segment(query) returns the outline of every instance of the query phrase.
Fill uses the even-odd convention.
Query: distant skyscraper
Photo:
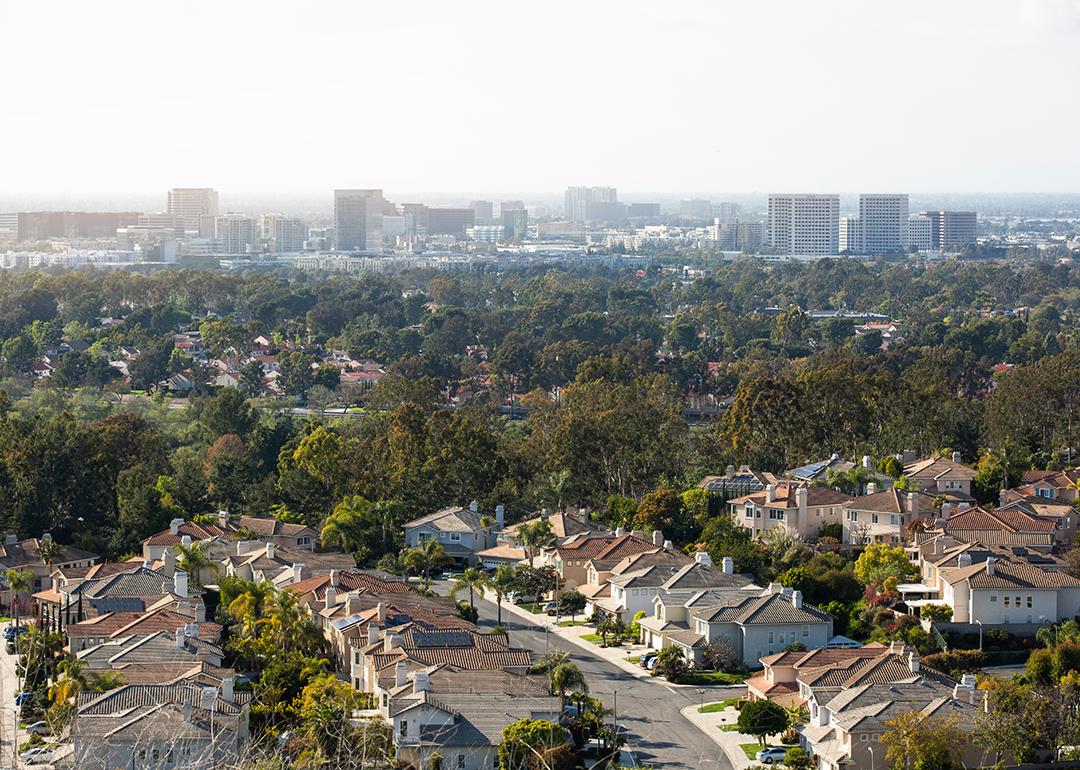
[[[465,237],[467,229],[475,224],[475,211],[471,208],[447,208],[429,207],[424,204],[402,204],[405,221],[405,234],[410,237],[421,238],[433,235],[453,235]]]
[[[565,217],[571,221],[584,222],[592,219],[589,208],[592,203],[618,203],[617,189],[613,187],[600,186],[592,187],[577,187],[567,187],[564,199]]]
[[[918,214],[910,218],[908,224],[908,244],[919,251],[928,251],[933,249],[934,238],[933,231],[933,218],[926,214]]]
[[[713,225],[707,228],[708,238],[716,244],[721,250],[741,250],[758,249],[765,243],[765,225],[761,222],[749,221],[743,222],[736,219],[715,217]]]
[[[470,207],[474,213],[474,222],[477,224],[490,224],[493,219],[493,203],[490,201],[478,200],[470,202]]]
[[[808,255],[836,255],[839,251],[839,196],[827,194],[770,194],[768,200],[769,244],[781,254]]]
[[[201,216],[216,216],[218,212],[218,193],[213,188],[174,188],[167,193],[167,213],[193,219],[196,223]]]
[[[840,252],[860,253],[862,240],[860,222],[860,218],[856,216],[844,216],[839,218],[839,238],[838,243]]]
[[[908,233],[909,204],[907,194],[861,194],[859,201],[859,215],[861,235],[861,252],[867,254],[889,253],[906,250]]]
[[[258,229],[255,219],[240,214],[228,214],[215,218],[214,239],[220,252],[227,254],[239,254],[250,253],[256,250],[258,238]]]
[[[267,246],[270,253],[290,253],[302,251],[307,237],[307,229],[305,224],[302,220],[280,214],[262,214],[259,219],[259,237]]]
[[[528,234],[528,214],[526,208],[514,209],[507,209],[503,208],[500,213],[503,232],[503,238],[510,241],[520,241],[526,238]]]
[[[527,210],[524,201],[520,200],[507,200],[500,202],[499,211],[500,209],[500,215],[504,212],[515,210]]]
[[[692,220],[709,220],[712,216],[712,205],[709,200],[701,199],[685,199],[680,202],[680,218]]]
[[[657,218],[661,216],[661,207],[659,203],[631,203],[628,207],[628,216],[632,218]]]
[[[947,211],[922,211],[921,214],[932,219],[933,249],[942,249],[976,242],[977,212]]]
[[[722,202],[711,206],[713,217],[725,220],[738,219],[742,213],[742,208],[740,204],[728,202]]]
[[[336,250],[341,251],[379,251],[382,247],[382,219],[384,207],[384,201],[381,189],[335,189],[334,194],[334,217],[336,237]]]

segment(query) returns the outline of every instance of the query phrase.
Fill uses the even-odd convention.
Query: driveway
[[[680,770],[733,770],[731,764],[718,745],[685,719],[680,712],[684,707],[697,704],[702,697],[696,688],[666,686],[655,681],[643,681],[589,651],[587,642],[576,643],[552,633],[545,634],[543,627],[516,614],[506,612],[504,607],[503,625],[508,631],[511,644],[530,649],[537,659],[548,651],[566,651],[587,677],[591,695],[602,699],[606,706],[615,707],[618,725],[629,734],[628,747],[634,754],[639,765]],[[496,605],[492,602],[478,598],[477,605],[481,627],[489,628],[495,625]],[[716,700],[728,696],[716,688],[709,688],[707,700]],[[744,688],[733,688],[731,693],[740,693]]]

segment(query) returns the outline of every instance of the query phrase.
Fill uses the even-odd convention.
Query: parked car
[[[23,763],[27,765],[44,764],[52,762],[55,754],[53,748],[43,747],[36,747],[23,752],[19,756]]]
[[[657,654],[654,650],[643,654],[639,661],[639,665],[643,668],[648,669],[651,662],[656,658]]]
[[[517,604],[519,601],[519,593],[512,591],[506,594],[504,598],[508,603],[513,604]]]
[[[5,645],[5,649],[7,654],[11,655],[15,654],[16,650],[15,644],[14,640],[8,640]]]
[[[21,706],[33,696],[32,692],[27,691],[17,694],[14,701],[16,706]]]
[[[756,755],[756,760],[765,764],[771,764],[775,762],[782,762],[786,753],[787,749],[779,747],[770,747],[760,751]]]
[[[556,616],[558,613],[558,604],[555,602],[548,602],[543,605],[542,609],[545,613],[550,616]]]
[[[655,670],[658,662],[658,658],[659,657],[655,656],[649,660],[645,668],[650,671]]]
[[[26,727],[26,732],[31,735],[46,736],[52,735],[45,721],[38,721],[31,724]]]
[[[13,641],[17,636],[29,632],[29,627],[24,625],[19,626],[9,626],[4,629],[4,638],[8,641]]]

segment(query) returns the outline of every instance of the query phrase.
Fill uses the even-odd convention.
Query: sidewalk
[[[683,716],[721,747],[735,770],[744,770],[756,762],[750,760],[739,744],[757,742],[757,738],[736,732],[726,732],[720,729],[721,725],[736,724],[739,714],[732,706],[721,712],[699,713],[698,706],[694,705],[680,710]]]

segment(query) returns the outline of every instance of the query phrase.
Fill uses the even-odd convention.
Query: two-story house
[[[748,529],[755,538],[772,527],[783,527],[794,534],[806,539],[815,538],[824,525],[841,523],[843,506],[851,500],[852,496],[829,488],[800,486],[794,483],[767,485],[765,490],[729,500],[730,511],[735,522]]]
[[[924,492],[902,492],[892,488],[879,492],[871,482],[867,494],[850,500],[843,505],[843,543],[848,544],[884,543],[897,544],[905,541],[905,528],[914,520],[936,517],[937,511],[934,507],[934,497]]]
[[[472,501],[469,508],[455,507],[448,507],[408,522],[403,525],[406,545],[410,547],[420,546],[427,541],[436,541],[442,544],[447,555],[453,559],[456,565],[467,566],[476,562],[476,553],[486,549],[494,544],[491,528],[482,524],[476,501]]]
[[[588,583],[589,579],[589,564],[594,563],[607,563],[613,565],[622,559],[638,553],[659,551],[663,546],[646,539],[643,532],[637,531],[628,533],[619,528],[613,536],[598,536],[582,535],[554,546],[544,553],[559,575],[560,590],[575,589]]]
[[[917,483],[921,490],[932,495],[943,495],[950,499],[961,500],[972,500],[971,486],[976,474],[974,470],[961,462],[960,452],[953,452],[951,458],[939,457],[932,457],[919,460],[904,465],[903,474],[908,480]]]

